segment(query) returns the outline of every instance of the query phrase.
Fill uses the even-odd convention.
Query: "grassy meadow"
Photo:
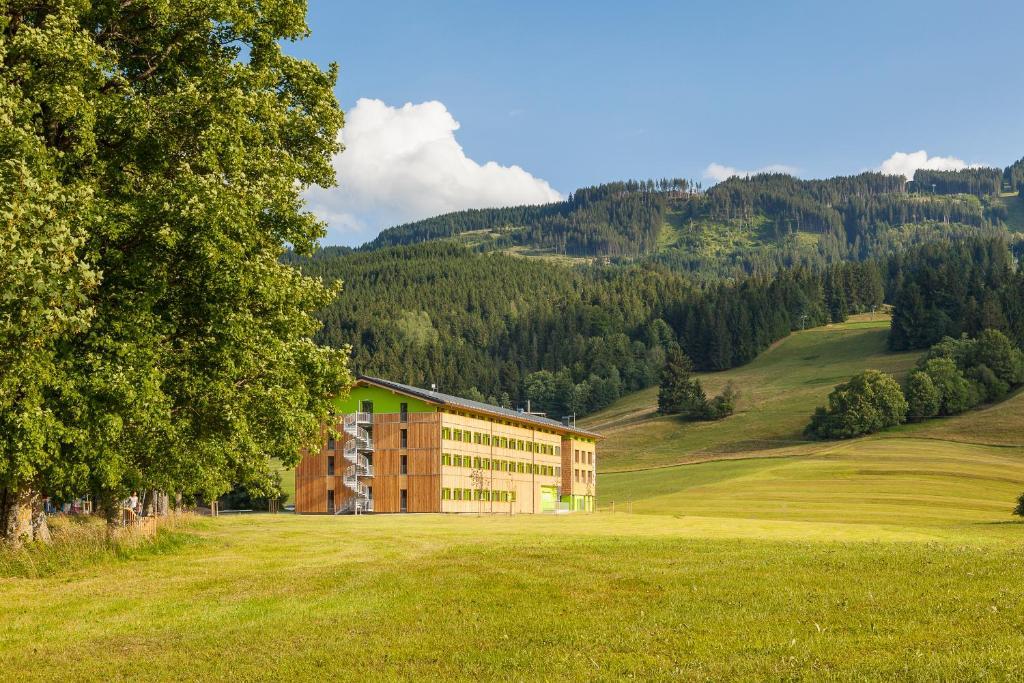
[[[723,421],[695,423],[657,414],[657,386],[629,395],[579,423],[606,436],[599,450],[601,472],[639,469],[713,459],[804,454],[820,450],[823,444],[807,442],[801,434],[816,406],[823,404],[834,386],[867,367],[902,376],[921,356],[917,352],[893,354],[886,351],[889,318],[882,315],[861,315],[841,324],[796,332],[767,350],[750,364],[726,371],[699,375],[708,397],[715,395],[731,380],[741,392],[736,414]]]
[[[308,517],[262,515],[205,520],[193,528],[194,541],[169,553],[103,562],[38,579],[0,579],[0,678],[19,681],[100,677],[106,680],[465,679],[582,679],[657,678],[762,680],[766,678],[925,679],[1018,678],[1024,671],[1024,565],[1020,544],[1009,540],[1023,529],[996,515],[974,526],[898,528],[855,522],[804,522],[600,513],[573,517],[455,518],[434,516]],[[846,520],[864,517],[865,502]]]
[[[119,549],[103,544],[70,553],[67,544],[0,557],[0,681],[64,679],[149,680],[616,680],[624,678],[698,680],[1020,680],[1024,673],[1024,526],[1009,514],[1024,486],[1023,395],[986,409],[853,441],[807,444],[795,438],[807,415],[835,383],[865,366],[904,372],[917,356],[884,353],[884,322],[863,321],[794,334],[747,367],[703,377],[710,394],[732,377],[747,392],[737,416],[697,426],[652,416],[650,391],[626,398],[594,419],[610,434],[601,459],[598,513],[557,516],[487,516],[391,515],[348,517],[263,514],[202,519],[163,533],[151,547]]]

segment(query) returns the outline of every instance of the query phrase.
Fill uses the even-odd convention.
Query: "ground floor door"
[[[541,512],[554,512],[556,508],[557,496],[557,486],[541,486]]]

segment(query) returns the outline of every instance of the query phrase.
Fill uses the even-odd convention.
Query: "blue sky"
[[[675,176],[704,180],[710,163],[747,171],[780,164],[807,178],[853,173],[876,167],[895,153],[925,150],[929,156],[953,157],[968,163],[1005,165],[1024,155],[1024,54],[1020,49],[1024,2],[636,2],[358,2],[310,0],[308,20],[313,36],[288,48],[290,53],[322,63],[339,62],[338,98],[350,113],[352,162],[338,160],[343,189],[311,196],[311,205],[332,224],[328,243],[359,243],[390,223],[452,208],[498,202],[519,203],[614,179]],[[410,136],[421,141],[409,148],[401,147]],[[438,102],[430,108],[390,109]],[[359,98],[381,102],[358,107]]]

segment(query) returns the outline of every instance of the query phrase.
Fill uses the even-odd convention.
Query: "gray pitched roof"
[[[544,417],[430,390],[419,388],[385,379],[362,375],[357,375],[357,379],[412,396],[431,403],[487,413],[502,416],[522,422],[531,423],[561,432],[573,433],[593,438],[603,438],[600,434],[576,427],[565,425],[559,421]]]

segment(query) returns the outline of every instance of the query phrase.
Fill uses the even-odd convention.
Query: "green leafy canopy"
[[[0,1],[0,359],[0,487],[15,490],[32,487],[59,495],[90,490],[112,499],[131,487],[217,494],[242,481],[254,489],[270,481],[268,457],[294,462],[301,448],[318,442],[319,426],[331,410],[330,397],[348,386],[347,350],[320,348],[311,339],[320,327],[313,314],[334,299],[340,285],[305,276],[279,259],[287,246],[310,255],[324,226],[303,208],[301,192],[312,184],[334,184],[331,164],[343,118],[332,89],[338,72],[287,56],[281,45],[306,36],[305,3],[294,0],[121,0],[30,2]]]

